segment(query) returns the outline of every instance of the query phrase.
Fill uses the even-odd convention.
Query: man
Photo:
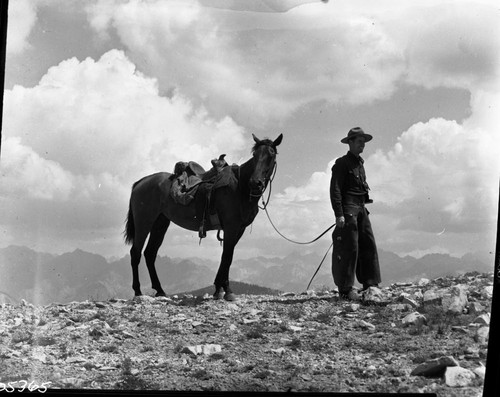
[[[332,169],[332,175],[330,187],[330,199],[336,218],[336,227],[332,235],[334,247],[332,257],[332,270],[334,281],[338,288],[341,297],[350,300],[361,300],[360,296],[353,288],[355,275],[364,290],[372,286],[377,286],[381,281],[377,250],[371,225],[365,204],[373,202],[368,195],[369,190],[363,165],[364,161],[360,156],[364,149],[366,143],[373,138],[358,127],[350,129],[347,136],[340,141],[349,145],[349,150],[346,155],[337,159]]]

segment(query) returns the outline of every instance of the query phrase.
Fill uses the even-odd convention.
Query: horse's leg
[[[133,244],[130,250],[131,262],[133,281],[132,286],[136,297],[137,296],[141,296],[142,294],[140,287],[139,275],[139,271],[138,269],[141,257],[141,253],[148,233],[141,234],[136,231],[134,241],[133,239]]]
[[[220,265],[214,282],[216,290],[214,294],[214,299],[222,299],[222,288],[225,292],[224,299],[230,301],[234,301],[236,297],[230,288],[229,283],[229,271],[232,261],[235,247],[244,232],[245,228],[241,228],[240,230],[229,230],[225,229],[224,232],[223,251]]]
[[[164,215],[160,214],[153,225],[150,234],[149,240],[146,248],[144,252],[144,255],[152,284],[152,288],[157,291],[156,296],[164,296],[166,295],[162,288],[156,272],[155,263],[157,253],[163,241],[166,232],[170,224],[170,220]]]

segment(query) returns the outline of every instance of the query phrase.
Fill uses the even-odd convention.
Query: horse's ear
[[[283,134],[280,134],[277,139],[273,142],[273,146],[276,147],[281,143],[283,136]]]
[[[252,132],[252,136],[255,142],[258,144],[261,142]]]

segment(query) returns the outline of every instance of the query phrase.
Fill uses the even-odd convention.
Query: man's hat
[[[349,131],[347,137],[341,139],[341,143],[343,143],[347,144],[349,140],[354,139],[359,136],[361,136],[365,138],[365,142],[369,141],[373,138],[372,135],[364,133],[364,131],[359,127],[355,127],[350,130]]]

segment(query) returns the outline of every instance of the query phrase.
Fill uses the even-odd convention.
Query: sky
[[[339,141],[356,125],[375,137],[366,146],[363,157],[374,203],[368,206],[378,248],[400,254],[418,257],[430,253],[444,253],[459,257],[470,252],[490,255],[493,264],[497,226],[500,160],[500,7],[496,0],[454,1],[352,0],[321,1],[307,0],[17,0],[10,1],[0,168],[0,246],[23,245],[42,252],[65,253],[78,248],[112,258],[129,253],[122,236],[132,183],[157,171],[172,171],[176,162],[193,160],[210,169],[210,160],[225,152],[227,162],[241,164],[249,159],[253,133],[262,140],[283,134],[268,206],[269,217],[284,236],[302,242],[310,241],[335,222],[329,198],[331,166],[349,148]],[[262,210],[236,248],[235,258],[285,256],[295,252],[325,252],[331,241],[329,233],[314,245],[295,245],[281,238]],[[172,224],[159,254],[174,257],[201,257],[217,261],[222,251],[213,231],[199,244],[197,235]]]

